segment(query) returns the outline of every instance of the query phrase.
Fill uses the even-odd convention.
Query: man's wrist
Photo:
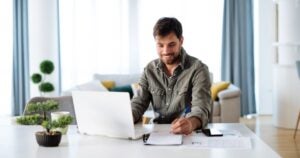
[[[192,131],[193,131],[201,127],[202,124],[200,119],[197,117],[189,117],[191,118],[187,118],[191,121],[192,127]]]

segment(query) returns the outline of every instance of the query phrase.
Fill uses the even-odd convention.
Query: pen
[[[186,116],[186,110],[185,110],[181,113],[180,117],[183,118]]]
[[[191,112],[191,108],[190,110],[191,107],[187,104],[185,107],[184,111],[181,113],[180,117],[185,117],[187,113]]]
[[[181,119],[179,118],[183,119],[181,118],[185,118],[187,113],[191,112],[190,107],[189,108],[188,103],[185,107],[185,109],[181,112],[180,117],[175,119],[176,120],[173,120],[171,124],[173,125],[176,124],[177,121]],[[171,131],[169,132],[174,133],[172,132],[173,128],[172,125],[171,127]]]

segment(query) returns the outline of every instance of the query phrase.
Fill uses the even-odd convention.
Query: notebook
[[[145,140],[143,140],[145,145],[164,145],[162,146],[169,145],[181,145],[183,142],[183,135],[175,134],[170,133],[170,131],[155,131],[153,132],[146,137],[148,138],[142,138]]]
[[[78,129],[79,133],[90,135],[102,135],[112,137],[131,139],[137,139],[142,138],[143,134],[150,133],[149,128],[144,127],[140,124],[135,126],[133,119],[131,106],[129,94],[126,92],[119,92],[79,91],[73,91],[72,94],[74,106]]]

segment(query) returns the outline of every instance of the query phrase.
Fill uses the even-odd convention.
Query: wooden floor
[[[272,121],[272,116],[257,116],[259,117],[254,117],[250,119],[245,118],[241,118],[239,122],[243,123],[255,133],[267,144],[281,156],[281,157],[286,158],[300,158],[300,130],[298,130],[297,136],[295,140],[293,139],[294,131],[295,130],[279,128],[273,126]]]

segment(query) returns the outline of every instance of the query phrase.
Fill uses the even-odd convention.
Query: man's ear
[[[184,40],[184,37],[182,35],[179,40],[180,40],[180,44],[182,45]]]

